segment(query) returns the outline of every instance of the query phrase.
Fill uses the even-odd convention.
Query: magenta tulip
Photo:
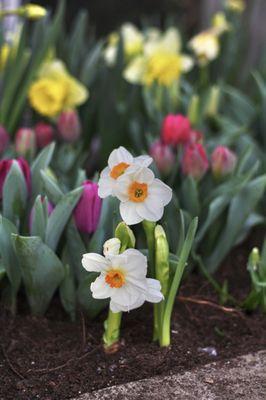
[[[161,135],[162,141],[166,144],[176,146],[185,144],[189,141],[191,128],[190,122],[188,118],[180,114],[175,115],[173,114],[168,114],[164,119],[162,125],[162,130]]]
[[[18,160],[8,159],[4,159],[0,161],[0,198],[2,198],[2,192],[6,177],[12,165],[13,161],[17,161],[20,167],[24,177],[28,190],[29,193],[31,189],[31,175],[30,168],[26,160],[21,157],[22,158],[16,159]]]
[[[0,155],[4,152],[7,147],[7,146],[9,142],[9,136],[7,132],[4,127],[0,125]]]
[[[74,211],[74,217],[76,225],[79,231],[85,233],[90,234],[94,232],[97,228],[99,221],[101,212],[102,202],[101,198],[98,195],[98,184],[88,180],[83,183],[83,191],[79,201]]]
[[[37,147],[40,149],[48,145],[53,141],[54,137],[54,131],[53,127],[49,124],[41,122],[37,124],[36,123],[35,130],[36,139]]]
[[[209,165],[207,156],[204,147],[199,143],[193,143],[195,144],[190,144],[185,148],[182,161],[182,170],[185,175],[191,176],[197,180],[201,179],[207,170]]]
[[[59,137],[63,140],[67,142],[74,142],[80,137],[81,131],[81,125],[80,121],[79,116],[76,110],[66,110],[68,111],[63,111],[59,116],[57,122],[57,126]]]

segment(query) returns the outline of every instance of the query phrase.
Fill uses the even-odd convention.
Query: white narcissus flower
[[[98,183],[99,187],[98,193],[101,198],[104,198],[110,195],[115,196],[115,192],[118,178],[123,175],[128,168],[129,167],[136,164],[136,165],[148,167],[153,161],[151,157],[147,156],[140,156],[134,158],[129,151],[124,148],[125,147],[120,146],[120,147],[112,151],[108,159],[108,165],[101,173],[100,178]]]
[[[139,307],[146,301],[154,303],[158,303],[164,298],[160,290],[161,288],[160,282],[154,279],[146,278],[147,272],[147,258],[139,251],[135,249],[129,249],[118,255],[109,255],[105,257],[95,253],[84,254],[82,260],[82,265],[88,271],[101,273],[90,286],[93,298],[98,299],[110,298],[110,308],[112,312],[129,311]]]
[[[116,195],[121,202],[120,205],[120,213],[123,220],[128,225],[136,224],[144,220],[153,221],[157,221],[162,218],[164,207],[171,201],[172,195],[172,189],[154,176],[154,174],[149,168],[134,166],[129,167],[126,173],[118,179],[116,189]]]
[[[198,63],[202,66],[204,66],[217,57],[219,53],[220,48],[218,35],[216,30],[217,29],[213,28],[208,30],[203,31],[192,38],[189,43],[189,47],[193,50],[198,59]]]

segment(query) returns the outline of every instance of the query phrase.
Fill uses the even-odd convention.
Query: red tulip
[[[214,176],[218,178],[223,177],[231,173],[235,168],[237,161],[237,157],[235,153],[225,146],[217,146],[213,152],[211,156],[211,165],[212,171]]]
[[[37,146],[40,150],[41,149],[49,144],[53,141],[54,137],[54,131],[53,127],[49,124],[43,122],[39,122],[41,123],[36,124],[35,129],[36,140]]]
[[[57,127],[60,138],[67,142],[72,142],[76,141],[79,137],[81,133],[81,126],[79,116],[76,110],[66,110],[68,111],[63,111],[59,116],[58,120],[57,121]]]
[[[9,142],[9,136],[7,132],[4,127],[0,125],[0,154],[2,154],[5,150]]]
[[[163,143],[159,140],[157,140],[150,146],[149,153],[152,158],[153,158],[158,169],[161,173],[166,175],[169,174],[173,167],[176,161],[176,158],[174,153],[171,147]]]
[[[190,144],[185,148],[182,161],[182,170],[185,175],[191,176],[198,180],[201,179],[207,170],[209,165],[205,149],[200,143],[193,143],[195,144]]]
[[[6,177],[14,161],[17,161],[20,167],[24,177],[28,190],[29,193],[31,189],[31,175],[30,168],[26,160],[22,158],[20,158],[16,160],[12,159],[4,159],[0,161],[0,198],[2,198],[2,192]]]
[[[93,233],[97,228],[99,221],[101,212],[102,202],[101,198],[98,195],[98,184],[88,180],[83,183],[83,192],[77,205],[74,211],[74,217],[76,225],[79,231],[89,234]]]
[[[32,155],[35,153],[36,147],[36,142],[35,133],[33,129],[29,128],[21,128],[16,132],[15,141],[15,149],[18,154],[22,156],[26,156],[28,154]]]
[[[164,143],[170,145],[177,146],[181,144],[185,144],[189,141],[191,128],[190,122],[188,118],[180,114],[175,115],[169,114],[164,118],[162,126],[161,138]]]

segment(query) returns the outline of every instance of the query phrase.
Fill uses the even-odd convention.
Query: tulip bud
[[[171,147],[163,143],[159,140],[157,140],[150,146],[149,153],[154,160],[157,167],[160,172],[165,175],[168,175],[172,169],[176,161],[176,158],[174,153]]]
[[[54,207],[45,196],[38,196],[36,200],[36,201],[40,201],[42,205],[43,206],[47,207],[47,211],[45,212],[48,214],[48,218],[54,209]],[[34,205],[30,212],[29,221],[29,227],[30,235],[34,235],[37,233],[33,232],[32,232],[34,228],[32,229],[34,214],[35,216],[35,209]],[[38,197],[40,197],[40,200],[38,200]],[[46,206],[45,204],[46,202]]]
[[[117,238],[113,238],[106,241],[103,246],[103,253],[106,258],[109,255],[118,255],[120,251],[121,243],[121,241]]]
[[[203,141],[203,134],[199,131],[195,130],[191,130],[190,133],[189,143],[202,143]]]
[[[198,95],[193,95],[190,101],[188,109],[188,116],[189,120],[194,127],[198,122],[199,116],[199,108],[200,104],[199,97]]]
[[[66,110],[68,111],[63,111],[59,116],[59,117],[57,121],[57,127],[59,135],[63,140],[68,142],[72,142],[76,141],[79,137],[81,133],[81,126],[79,116],[76,110]]]
[[[175,115],[169,114],[163,120],[161,136],[162,140],[165,144],[176,146],[187,143],[189,139],[189,134],[191,129],[190,122],[188,118],[180,114]]]
[[[4,127],[0,125],[0,155],[4,152],[9,142],[9,136],[7,132]]]
[[[191,176],[197,180],[201,179],[207,170],[209,165],[205,149],[200,143],[195,143],[193,144],[189,144],[185,149],[182,161],[182,169],[184,174]]]
[[[97,228],[101,212],[102,201],[98,194],[98,185],[95,183],[87,180],[83,184],[83,191],[79,201],[74,211],[74,217],[76,225],[79,231],[89,234],[93,233]]]
[[[225,146],[217,146],[213,152],[211,156],[211,164],[213,175],[217,178],[223,177],[233,172],[236,166],[237,161],[237,157],[234,152],[233,152]]]
[[[36,142],[35,133],[33,129],[29,128],[20,128],[17,132],[15,138],[15,149],[18,154],[22,156],[28,156],[32,157],[34,155],[36,148]]]
[[[215,85],[211,87],[211,88],[205,112],[205,115],[209,117],[213,117],[217,115],[219,107],[220,98],[221,92],[220,88],[217,86]]]
[[[36,140],[37,146],[40,150],[41,149],[49,144],[53,141],[54,135],[54,131],[53,127],[49,124],[41,122],[37,124],[36,123],[35,130]]]
[[[11,167],[14,160],[10,159],[4,159],[0,161],[0,198],[2,198],[2,192],[6,177]],[[18,163],[24,176],[27,187],[28,188],[28,192],[30,192],[31,188],[31,175],[30,168],[27,162],[27,161],[22,158],[20,158],[16,160]]]

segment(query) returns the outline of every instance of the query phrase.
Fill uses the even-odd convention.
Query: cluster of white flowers
[[[120,243],[119,239],[114,238],[107,241],[104,245],[104,256],[94,253],[83,254],[82,264],[85,269],[90,272],[100,272],[99,276],[91,285],[92,296],[96,299],[101,299],[110,298],[110,308],[112,312],[128,311],[142,306],[145,301],[156,303],[160,302],[163,298],[161,291],[161,286],[159,280],[147,278],[147,258],[139,251],[135,249],[128,249],[119,255]]]
[[[113,150],[108,159],[108,166],[102,171],[99,182],[99,189],[98,193],[101,199],[111,195],[117,197],[120,201],[120,215],[127,225],[131,225],[136,224],[144,220],[157,221],[162,217],[165,206],[171,201],[172,195],[172,189],[154,176],[154,174],[148,167],[152,162],[152,158],[148,156],[133,157],[123,146]]]

